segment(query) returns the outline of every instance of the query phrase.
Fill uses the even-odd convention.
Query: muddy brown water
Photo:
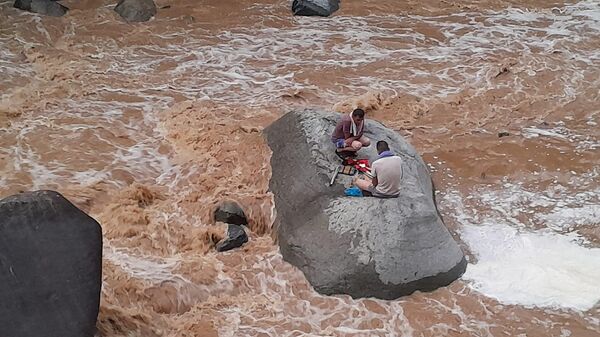
[[[72,10],[62,18],[43,17],[15,10],[7,0],[0,4],[0,196],[46,187],[58,190],[101,222],[105,236],[102,301],[98,324],[99,336],[600,336],[600,170],[600,5],[596,0],[569,3],[546,1],[343,1],[341,10],[330,18],[292,18],[287,1],[157,1],[158,15],[147,23],[127,24],[112,10],[115,3],[101,0],[63,2]],[[429,293],[417,293],[394,301],[318,295],[300,272],[283,261],[273,240],[273,197],[268,190],[270,152],[261,130],[289,109],[310,106],[346,112],[357,106],[406,137],[420,152],[432,171],[438,204],[447,226],[470,258],[467,275],[445,288]],[[214,243],[224,235],[224,225],[210,223],[211,208],[225,198],[239,201],[247,210],[253,237],[244,248],[220,255],[213,251]]]

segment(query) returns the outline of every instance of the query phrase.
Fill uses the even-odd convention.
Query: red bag
[[[367,159],[358,159],[346,158],[344,161],[344,165],[351,165],[355,167],[358,171],[365,173],[370,173],[371,170],[369,160]]]

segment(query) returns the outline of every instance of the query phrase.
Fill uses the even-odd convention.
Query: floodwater
[[[36,189],[56,189],[103,224],[104,238],[103,288],[97,335],[103,337],[254,336],[600,336],[600,33],[600,2],[507,1],[391,0],[343,1],[341,10],[329,18],[292,17],[288,1],[247,0],[227,1],[158,0],[158,15],[148,23],[126,24],[112,9],[116,3],[102,0],[63,1],[72,10],[62,18],[44,17],[16,10],[9,1],[0,2],[0,196]],[[273,196],[268,190],[270,152],[261,130],[291,108],[308,106],[345,112],[358,107],[409,139],[429,165],[437,188],[437,201],[447,226],[470,259],[466,274],[450,286],[428,293],[417,293],[394,301],[318,295],[299,271],[282,260],[271,228],[274,217]],[[241,202],[250,218],[251,241],[240,250],[216,254],[214,245],[224,234],[224,225],[211,223],[211,210],[224,198]]]

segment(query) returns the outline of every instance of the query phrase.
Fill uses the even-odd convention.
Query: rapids
[[[600,2],[592,0],[565,3],[557,1],[346,0],[331,18],[292,17],[288,0],[193,1],[189,0],[157,0],[158,15],[147,23],[127,24],[112,10],[116,2],[104,0],[65,0],[71,11],[62,18],[42,17],[12,8],[12,1],[0,1],[0,193],[2,197],[25,190],[56,189],[101,223],[105,238],[101,308],[98,323],[98,337],[219,336],[600,336],[600,104]],[[318,295],[299,271],[283,261],[273,238],[274,200],[268,189],[270,152],[260,132],[289,108],[315,106],[345,112],[355,107],[365,107],[369,118],[378,119],[407,138],[423,156],[432,171],[440,210],[448,227],[471,261],[465,275],[451,286],[429,293],[417,293],[394,301]],[[212,247],[224,234],[224,226],[210,222],[212,207],[225,198],[236,200],[246,207],[252,232],[250,242],[241,249],[217,254]]]

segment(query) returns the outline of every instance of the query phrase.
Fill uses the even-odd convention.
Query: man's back
[[[388,156],[375,160],[372,165],[372,174],[377,177],[377,185],[375,188],[378,192],[386,195],[393,196],[400,194],[402,171],[402,159],[398,156]]]

